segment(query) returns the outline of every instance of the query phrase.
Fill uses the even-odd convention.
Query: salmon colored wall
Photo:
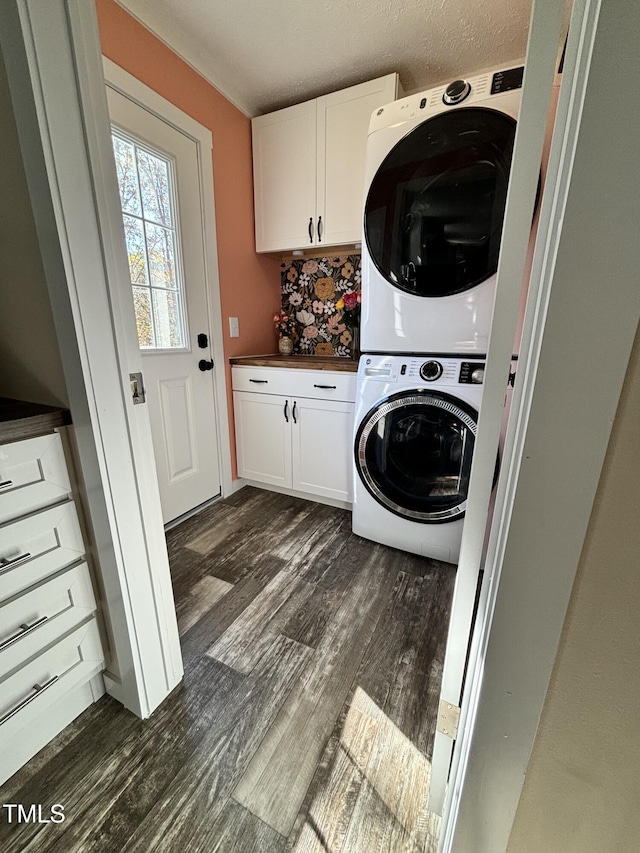
[[[103,54],[212,132],[215,205],[222,315],[233,476],[237,477],[230,370],[228,359],[235,356],[275,352],[275,333],[270,319],[280,303],[280,270],[278,261],[255,253],[254,242],[251,129],[250,120],[217,90],[146,29],[113,0],[95,0]],[[229,338],[228,316],[239,317],[240,338]]]

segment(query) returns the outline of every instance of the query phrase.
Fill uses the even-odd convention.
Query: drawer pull
[[[313,388],[324,389],[334,389],[334,390],[338,387],[334,385],[318,384],[314,384]]]
[[[249,379],[249,382],[256,384],[268,384],[268,380],[261,380],[253,379]]]
[[[0,574],[6,571],[31,558],[31,552],[27,552],[9,560],[5,558],[0,558]]]
[[[298,421],[296,416],[297,412],[297,401],[294,401],[293,406],[292,413],[293,420],[296,425]]]
[[[285,401],[284,410],[284,417],[286,422],[289,423],[288,410],[288,400]]]
[[[42,685],[36,684],[32,689],[36,692],[21,701],[20,703],[0,718],[0,725],[2,725],[18,713],[40,695],[45,690],[52,685],[58,680],[59,676],[55,675]]]
[[[26,624],[22,624],[19,631],[0,644],[0,652],[2,651],[18,640],[25,636],[49,620],[49,616],[44,616],[34,622],[30,625]]]
[[[13,485],[13,481],[11,480],[8,480],[0,482],[0,489],[4,488],[8,488],[9,486]]]

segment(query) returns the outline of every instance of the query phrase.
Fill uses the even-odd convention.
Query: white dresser
[[[0,784],[4,781],[104,692],[101,673],[106,664],[97,618],[97,607],[61,435],[58,431],[8,442],[0,427],[0,469],[0,756]],[[25,418],[25,433],[33,432]],[[12,435],[20,431],[14,420]]]

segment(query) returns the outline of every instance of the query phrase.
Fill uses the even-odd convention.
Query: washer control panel
[[[460,367],[459,380],[460,384],[483,384],[484,379],[485,363],[483,362],[476,362],[462,361]]]
[[[426,381],[435,381],[443,374],[443,367],[440,361],[431,360],[423,363],[420,368],[420,377]]]
[[[375,380],[389,384],[397,383],[405,386],[413,384],[417,387],[431,386],[482,385],[484,380],[485,361],[481,358],[473,360],[453,356],[434,354],[427,354],[422,356],[380,355],[366,355],[361,357],[358,372],[359,377],[368,381]]]

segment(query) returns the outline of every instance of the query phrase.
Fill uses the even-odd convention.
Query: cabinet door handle
[[[9,560],[5,559],[4,558],[0,560],[0,574],[1,574],[10,569],[27,560],[32,556],[30,552],[25,552],[25,553]]]
[[[292,414],[293,419],[294,423],[297,423],[296,413],[297,405],[297,401],[294,401],[293,405]]]
[[[28,634],[46,622],[49,618],[47,615],[37,620],[31,624],[22,624],[19,631],[14,634],[1,643],[0,644],[0,652],[15,642]]]
[[[317,228],[318,238],[318,242],[321,242],[322,238],[322,218],[320,215],[318,218]]]
[[[5,723],[35,699],[45,690],[52,685],[58,680],[59,676],[55,675],[42,685],[35,684],[32,689],[36,692],[29,696],[28,696],[17,705],[0,718],[0,725]]]
[[[284,416],[287,423],[289,422],[288,411],[288,400],[285,401],[284,410]]]
[[[313,218],[311,217],[309,221],[308,230],[311,245],[313,242],[313,232],[314,234]]]
[[[7,488],[13,484],[13,480],[8,480],[0,482],[0,489]]]
[[[334,390],[338,387],[334,385],[318,384],[314,384],[313,388],[326,389],[332,389]]]
[[[251,383],[260,384],[268,384],[268,380],[261,380],[253,379],[249,379],[250,384]]]

